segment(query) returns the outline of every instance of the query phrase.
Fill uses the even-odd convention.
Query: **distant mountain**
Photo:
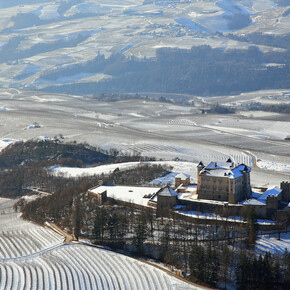
[[[176,0],[133,0],[57,0],[53,1],[43,0],[0,0],[0,87],[15,87],[37,89],[45,89],[52,86],[57,87],[59,91],[66,92],[66,86],[81,84],[92,84],[109,81],[116,76],[111,74],[112,69],[106,69],[101,66],[97,69],[95,61],[102,56],[106,58],[115,54],[120,54],[130,58],[133,56],[141,59],[145,57],[149,59],[156,56],[156,50],[163,47],[184,48],[206,44],[214,48],[220,47],[224,50],[237,48],[247,49],[252,45],[258,46],[261,51],[280,51],[289,46],[290,8],[290,0],[226,0],[216,1]],[[59,71],[61,76],[50,81],[47,76]],[[264,37],[274,36],[273,41],[260,41]],[[73,74],[67,73],[71,67],[75,68]],[[90,64],[95,69],[87,69]],[[260,37],[252,37],[258,33]]]

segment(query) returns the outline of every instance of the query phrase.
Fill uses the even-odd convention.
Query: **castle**
[[[107,197],[112,197],[127,202],[156,208],[156,215],[165,217],[169,216],[172,209],[176,210],[204,212],[209,212],[213,213],[222,212],[229,215],[242,215],[243,210],[251,207],[255,212],[257,217],[262,218],[273,218],[277,213],[290,215],[290,182],[282,182],[280,188],[274,186],[266,188],[251,188],[250,181],[251,168],[244,164],[235,164],[230,158],[225,162],[210,162],[206,167],[201,161],[197,167],[197,184],[191,184],[189,174],[180,173],[175,176],[174,189],[168,185],[164,187],[124,186],[98,186],[89,190],[90,193],[96,196],[98,203],[102,204],[106,201]]]
[[[231,204],[236,204],[243,200],[250,198],[252,192],[250,182],[250,176],[251,168],[244,164],[240,164],[236,166],[233,161],[229,158],[226,162],[212,162],[205,166],[201,161],[197,167],[197,190],[198,198],[202,199],[224,201],[228,202]]]

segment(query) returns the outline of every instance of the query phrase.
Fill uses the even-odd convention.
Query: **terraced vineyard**
[[[176,278],[161,270],[153,266],[123,255],[106,250],[79,244],[63,244],[63,237],[52,231],[21,219],[19,214],[14,212],[12,208],[15,201],[8,199],[0,198],[0,290],[9,289],[129,289],[196,289],[196,287]]]
[[[157,269],[150,265],[145,264],[128,257],[105,250],[79,245],[66,245],[46,253],[39,254],[31,258],[25,258],[17,259],[7,262],[0,262],[0,273],[1,285],[0,289],[102,289],[194,289],[196,288],[169,275],[161,270]]]
[[[63,237],[55,232],[25,221],[20,218],[20,213],[13,212],[12,206],[15,201],[9,199],[1,198],[0,199],[0,261],[2,261],[24,257],[31,255],[37,252],[46,251],[50,249],[61,245],[63,241]]]

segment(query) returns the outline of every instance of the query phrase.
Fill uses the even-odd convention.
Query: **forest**
[[[127,57],[121,54],[114,54],[107,58],[100,54],[92,61],[86,63],[69,65],[64,68],[60,67],[41,76],[44,80],[55,81],[60,77],[77,75],[79,71],[90,73],[102,73],[112,76],[112,79],[91,83],[92,82],[52,86],[44,89],[53,92],[63,92],[82,95],[101,93],[116,93],[129,92],[134,93],[145,92],[176,93],[193,94],[207,96],[237,94],[243,92],[268,89],[284,89],[289,88],[290,71],[289,66],[290,52],[289,48],[279,51],[261,52],[257,46],[251,46],[247,49],[233,49],[223,50],[206,45],[193,47],[189,50],[173,48],[161,48],[157,50],[155,58],[145,58]],[[273,66],[267,66],[268,63],[278,64]]]
[[[36,140],[31,140],[24,142],[20,141],[10,145],[0,152],[0,196],[12,198],[19,197],[31,192],[31,188],[35,188],[52,193],[73,186],[77,186],[83,183],[88,183],[92,186],[96,184],[104,176],[97,176],[74,178],[70,178],[62,176],[54,176],[50,168],[56,166],[69,166],[82,167],[112,163],[117,163],[133,161],[139,161],[141,156],[123,154],[117,150],[113,149],[106,151],[94,147],[87,144],[79,144],[75,142],[69,143],[65,143],[60,140],[57,139],[53,140],[46,140],[42,141]],[[125,181],[124,173],[117,170],[111,178],[121,184]],[[157,177],[168,171],[161,167],[157,169]],[[133,182],[138,182],[134,176],[134,171],[131,172]],[[139,182],[143,180],[141,175]],[[130,176],[130,172],[127,172],[128,176]]]

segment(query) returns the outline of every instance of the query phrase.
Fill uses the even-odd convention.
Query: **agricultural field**
[[[107,250],[79,244],[63,244],[64,237],[57,233],[51,230],[26,221],[22,220],[19,213],[13,211],[12,207],[16,200],[0,198],[0,289],[121,289],[203,289],[178,279],[159,269],[143,262]]]
[[[124,153],[153,157],[158,160],[171,161],[175,159],[188,162],[193,162],[192,166],[185,165],[183,170],[178,162],[171,165],[180,167],[175,172],[182,171],[195,177],[195,164],[201,161],[207,163],[214,160],[219,161],[226,160],[229,156],[239,163],[244,163],[252,167],[252,183],[257,186],[266,184],[279,185],[282,180],[289,181],[290,147],[289,141],[284,140],[290,131],[290,124],[288,115],[275,113],[256,114],[241,108],[234,114],[201,114],[202,98],[194,97],[196,105],[192,106],[138,99],[113,102],[101,102],[90,97],[50,94],[44,92],[26,91],[11,89],[0,89],[0,100],[2,108],[0,112],[1,140],[0,144],[2,148],[17,140],[27,140],[32,138],[45,139],[51,139],[62,136],[64,142],[72,141],[85,142],[93,146],[98,146],[107,150],[115,148]],[[250,93],[244,97],[250,104],[253,99],[263,101],[267,95],[274,94],[270,91],[264,92]],[[108,167],[100,169],[107,172],[115,169]],[[86,169],[95,174],[99,169]],[[277,96],[272,102],[281,102]],[[281,99],[286,92],[280,92]]]
[[[21,2],[0,0],[0,48],[1,52],[0,65],[0,86],[12,86],[42,89],[53,84],[43,76],[54,70],[76,64],[85,65],[99,55],[103,54],[107,57],[115,53],[120,53],[126,56],[147,57],[155,57],[157,49],[165,47],[189,49],[193,46],[206,45],[223,49],[246,49],[253,44],[228,37],[228,32],[237,35],[245,35],[255,32],[259,32],[274,35],[286,35],[289,31],[288,7],[282,6],[274,0],[237,1],[229,0],[216,1],[172,0],[157,1],[129,0],[124,1],[116,0],[112,1],[92,0],[59,1],[29,0]],[[103,71],[97,72],[92,72],[80,69],[77,73],[59,78],[52,83],[61,85],[73,83],[95,82],[109,79],[113,76]],[[257,44],[261,51],[284,51],[279,47]]]
[[[14,211],[12,207],[16,201],[4,198],[0,198],[0,214],[1,212],[0,221],[0,261],[4,261],[32,255],[37,252],[39,253],[44,252],[57,247],[63,243],[64,238],[60,235],[52,231],[39,226],[27,221],[21,220],[21,214]]]

